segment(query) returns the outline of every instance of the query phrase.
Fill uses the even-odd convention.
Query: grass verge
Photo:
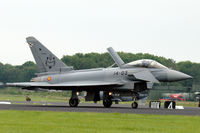
[[[200,133],[200,116],[179,116],[165,115],[167,116],[161,115],[147,115],[131,114],[109,113],[83,113],[61,112],[25,111],[0,111],[0,126],[1,124],[0,131],[2,133],[25,133],[29,132],[30,133],[68,133],[89,133],[87,132],[96,133],[133,133],[131,132],[138,133],[169,133],[173,132],[180,133],[186,133],[190,132],[195,133]]]

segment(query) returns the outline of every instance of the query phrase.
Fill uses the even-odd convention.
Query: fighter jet
[[[34,90],[39,88],[43,89],[64,90],[72,90],[72,95],[69,101],[70,107],[78,107],[79,101],[77,93],[83,91],[87,92],[85,99],[87,101],[100,101],[102,96],[104,107],[109,108],[112,104],[112,100],[115,96],[128,97],[132,97],[133,102],[131,107],[135,109],[138,107],[138,103],[136,102],[139,98],[139,94],[147,90],[149,85],[156,83],[163,82],[171,82],[183,80],[193,78],[188,75],[181,72],[170,69],[157,62],[153,60],[147,59],[139,60],[128,63],[124,63],[124,62],[115,51],[111,47],[107,49],[112,58],[117,66],[118,67],[101,68],[78,70],[74,70],[73,67],[67,65],[60,60],[51,52],[43,45],[37,40],[33,37],[28,37],[26,39],[32,52],[40,73],[37,73],[35,78],[32,78],[30,82],[8,83],[7,82],[7,86],[15,87],[19,87],[23,89]]]

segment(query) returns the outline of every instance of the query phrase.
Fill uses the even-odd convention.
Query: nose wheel
[[[138,103],[137,102],[133,102],[131,105],[133,109],[137,109],[138,107]]]

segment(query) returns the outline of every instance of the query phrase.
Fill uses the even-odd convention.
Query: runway
[[[44,111],[52,111],[71,112],[89,112],[108,113],[123,113],[142,114],[147,114],[170,115],[185,115],[200,116],[200,108],[194,108],[187,107],[184,109],[163,109],[165,108],[157,109],[151,109],[146,106],[139,106],[139,108],[137,109],[132,109],[130,104],[113,104],[111,108],[104,108],[102,104],[86,103],[80,103],[78,107],[73,107],[75,108],[69,107],[70,106],[66,103],[58,103],[54,102],[50,103],[44,102],[32,102],[27,103],[27,102],[14,101],[10,103],[12,104],[0,104],[0,110],[25,110]]]

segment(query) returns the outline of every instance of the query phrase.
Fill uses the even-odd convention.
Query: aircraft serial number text
[[[116,71],[115,70],[114,75],[128,75],[128,72],[126,71]]]

